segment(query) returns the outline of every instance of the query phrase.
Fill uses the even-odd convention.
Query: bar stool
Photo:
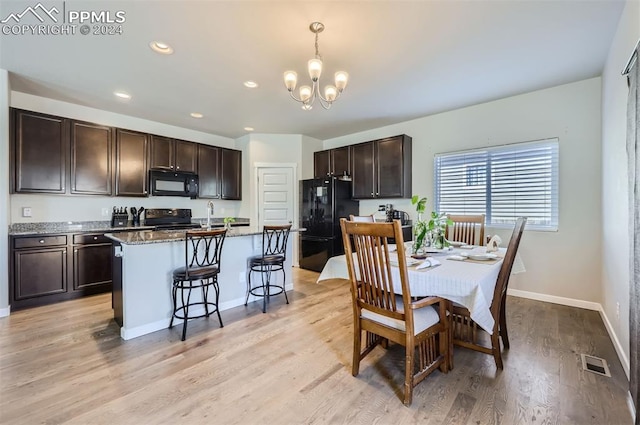
[[[291,224],[279,226],[273,225],[265,225],[263,229],[262,238],[262,254],[254,256],[248,258],[247,271],[247,290],[245,306],[248,304],[249,295],[253,295],[259,297],[263,297],[263,313],[266,313],[266,302],[271,295],[277,295],[284,292],[287,305],[289,303],[285,288],[286,275],[284,265],[286,258],[286,250],[289,233],[291,228]],[[283,275],[282,285],[275,284],[271,283],[271,273],[277,271],[282,271]],[[261,285],[253,286],[251,280],[252,272],[260,272],[262,278]],[[271,292],[271,288],[275,288],[275,292]]]
[[[174,318],[183,320],[182,342],[185,340],[188,320],[210,316],[213,312],[217,313],[221,327],[223,327],[218,305],[219,301],[219,287],[217,278],[220,271],[220,261],[222,248],[226,233],[226,228],[206,231],[187,231],[185,242],[185,266],[173,270],[172,298],[173,302],[173,314],[168,327],[172,329]],[[191,301],[192,290],[202,289],[202,300]],[[204,309],[204,314],[194,315],[190,314],[190,308],[201,305]],[[215,301],[209,300],[209,287],[213,287],[215,294]],[[178,306],[178,291],[180,291],[181,306]],[[201,311],[191,312],[196,314]]]

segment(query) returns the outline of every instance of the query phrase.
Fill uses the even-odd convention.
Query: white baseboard
[[[122,327],[120,332],[122,339],[127,340],[168,328],[170,321],[170,317],[164,319],[131,328]],[[244,304],[246,297],[242,297],[219,303],[219,309],[221,312]],[[204,308],[200,306],[197,310],[189,311],[195,315],[204,314]],[[249,302],[251,302],[262,299],[262,297],[249,296]],[[293,289],[293,283],[289,283],[285,285],[286,290],[289,291]],[[182,323],[183,321],[177,318],[174,322],[174,326]]]
[[[582,308],[599,312],[620,361],[627,377],[629,380],[630,368],[630,363],[611,324],[600,303],[581,300],[550,295],[532,292],[513,289],[508,289],[506,294],[513,296],[547,302],[574,307]]]
[[[5,308],[0,308],[0,317],[6,317],[10,315],[10,306],[9,306]]]
[[[630,378],[630,360],[626,356],[619,340],[613,329],[612,325],[604,311],[601,306],[599,311],[608,333],[613,343],[615,349],[617,353],[626,375],[628,380]]]
[[[601,311],[602,307],[599,303],[569,298],[561,297],[539,293],[512,289],[508,289],[506,294],[518,297],[547,302],[574,307],[597,311]]]

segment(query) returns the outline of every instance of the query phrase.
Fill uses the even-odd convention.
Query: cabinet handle
[[[94,236],[93,239],[96,240],[99,238],[96,236]]]
[[[147,190],[146,191],[145,189],[144,194],[147,194]]]
[[[380,195],[379,194],[379,192],[376,192],[376,196]]]
[[[172,165],[170,165],[170,168],[172,169],[175,167]]]
[[[176,166],[176,169],[178,170],[181,168],[178,166]]]
[[[78,253],[78,249],[74,249],[74,253]]]
[[[67,250],[65,250],[64,249],[63,254],[67,254]]]
[[[374,196],[374,194],[375,193],[371,192],[371,196]]]
[[[46,242],[42,239],[40,240],[39,241],[40,244],[44,244]]]

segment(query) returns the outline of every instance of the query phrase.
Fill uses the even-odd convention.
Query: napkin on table
[[[416,270],[422,269],[430,267],[432,267],[442,264],[438,260],[432,257],[427,257],[423,262],[416,267]]]
[[[492,252],[498,251],[499,247],[502,242],[501,238],[497,235],[494,235],[487,244],[486,251],[487,253]]]

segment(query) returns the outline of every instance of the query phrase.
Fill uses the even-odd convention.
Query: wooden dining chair
[[[375,220],[374,215],[359,216],[351,215],[350,216],[350,221],[361,222],[375,222]]]
[[[372,223],[351,221],[341,218],[340,222],[342,231],[351,288],[354,323],[354,336],[352,374],[358,376],[360,361],[379,344],[384,346],[389,341],[403,345],[406,351],[405,360],[404,404],[411,405],[413,388],[437,368],[446,373],[449,368],[449,328],[446,299],[430,297],[415,301],[411,298],[401,226],[399,221],[388,223]],[[401,242],[397,244],[398,266],[394,277],[392,273],[392,261],[387,240],[391,238]],[[362,348],[362,335],[365,331],[365,342]]]
[[[500,345],[501,338],[505,349],[509,349],[509,342],[506,321],[506,292],[512,268],[527,219],[526,217],[520,217],[516,221],[497,279],[490,310],[494,320],[494,324],[491,336],[491,347],[484,346],[479,343],[477,337],[478,325],[471,319],[469,310],[465,307],[454,303],[452,309],[452,322],[451,326],[453,337],[453,344],[458,346],[493,355],[497,368],[503,369],[503,364]]]
[[[453,225],[447,226],[445,233],[447,240],[461,242],[470,245],[485,245],[484,237],[485,231],[485,214],[480,214],[478,215],[447,215],[447,218],[453,222]]]

